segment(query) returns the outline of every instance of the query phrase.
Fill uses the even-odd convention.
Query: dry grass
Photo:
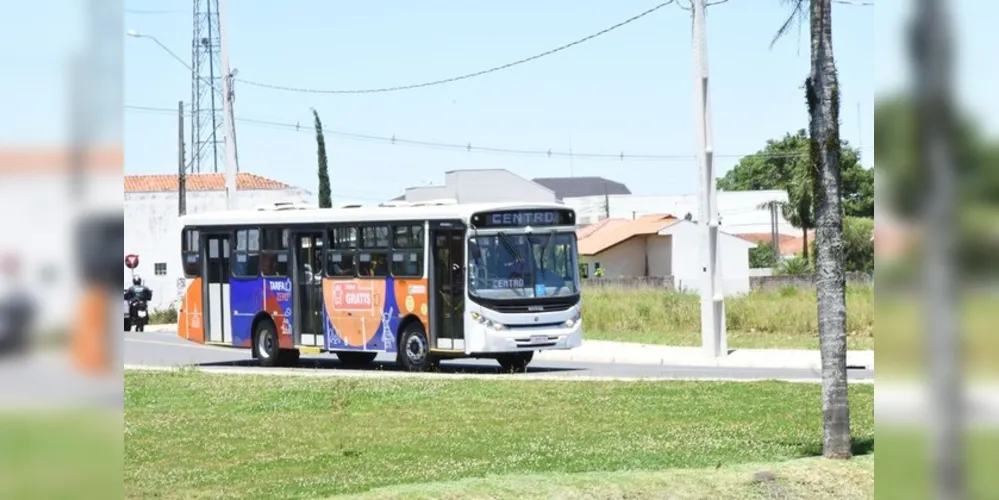
[[[700,300],[698,295],[650,289],[594,288],[584,290],[583,318],[586,338],[674,345],[700,345]],[[779,291],[759,291],[726,300],[726,320],[730,346],[746,348],[795,348],[818,349],[816,296],[814,289],[801,289],[788,287]],[[848,341],[850,349],[874,349],[874,286],[848,287],[847,297],[848,317]]]

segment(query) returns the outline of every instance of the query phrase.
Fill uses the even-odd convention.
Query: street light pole
[[[236,179],[236,174],[238,170],[235,139],[235,131],[232,101],[233,96],[232,87],[232,73],[229,66],[224,16],[224,0],[218,0],[219,31],[222,69],[223,70],[222,85],[223,117],[226,130],[224,145],[226,156],[226,195],[227,209],[231,210],[235,208],[235,198],[237,186]]]
[[[692,43],[694,51],[695,103],[695,127],[698,138],[698,162],[701,183],[699,191],[699,225],[702,232],[701,252],[702,266],[702,278],[700,283],[702,348],[707,355],[718,358],[727,354],[727,346],[724,303],[720,276],[721,258],[718,248],[718,225],[717,194],[713,164],[713,147],[711,133],[710,106],[708,87],[709,77],[707,57],[705,22],[705,0],[692,0]]]

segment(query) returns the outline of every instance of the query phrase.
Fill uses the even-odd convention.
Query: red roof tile
[[[119,145],[92,146],[80,149],[78,158],[74,159],[72,150],[68,147],[50,145],[51,146],[17,147],[0,147],[0,173],[35,174],[70,173],[75,159],[79,162],[77,166],[84,174],[101,173],[121,173],[123,166],[123,148]]]
[[[595,228],[584,227],[577,231],[578,245],[578,254],[583,255],[595,255],[636,236],[654,234],[669,225],[676,222],[676,218],[667,214],[650,214],[636,220],[618,219],[606,219],[594,225]]]
[[[804,238],[801,236],[796,236],[784,234],[780,234],[778,240],[779,248],[781,255],[795,255],[804,251]],[[758,244],[771,243],[772,237],[770,233],[746,233],[737,235],[744,239]],[[814,230],[808,230],[808,241],[810,246],[814,238]]]
[[[178,176],[174,174],[158,174],[154,175],[124,175],[124,192],[173,192],[178,190]],[[187,174],[186,189],[190,191],[225,191],[225,174],[219,173],[209,174]],[[237,190],[278,190],[292,188],[290,185],[254,174],[246,173],[238,173],[236,178],[237,184]]]

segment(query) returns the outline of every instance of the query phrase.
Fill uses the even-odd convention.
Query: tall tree
[[[319,200],[319,208],[331,208],[332,204],[330,182],[328,168],[328,161],[323,130],[321,120],[316,109],[312,109],[314,117],[314,126],[316,135],[318,164]]]
[[[808,17],[810,29],[810,71],[805,83],[806,99],[809,116],[810,150],[810,165],[813,189],[816,230],[816,252],[815,256],[818,324],[822,372],[823,456],[844,459],[852,457],[846,362],[846,309],[843,243],[843,210],[839,126],[839,91],[832,39],[831,0],[781,0],[792,8],[792,12],[775,36],[772,44],[788,32],[794,24]]]

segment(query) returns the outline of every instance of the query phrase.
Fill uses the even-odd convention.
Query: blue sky
[[[440,150],[327,137],[334,201],[379,201],[398,194],[407,186],[442,181],[444,171],[465,168],[505,168],[525,176],[602,175],[625,183],[637,194],[696,193],[689,14],[674,4],[623,28],[553,56],[493,74],[433,88],[369,95],[318,95],[277,92],[236,83],[236,117],[309,125],[311,106],[318,109],[327,129],[419,140],[509,148],[604,153],[677,155],[677,160],[655,162],[569,159]],[[416,83],[475,71],[541,52],[595,32],[656,5],[657,0],[562,0],[491,2],[335,2],[327,0],[286,0],[279,2],[226,2],[230,63],[247,80],[311,88],[369,88]],[[709,9],[708,28],[714,134],[720,174],[770,139],[808,125],[801,84],[808,70],[807,26],[770,48],[769,41],[787,13],[778,1],[734,0]],[[901,13],[889,11],[900,2],[881,1],[876,17],[874,7],[834,5],[834,41],[842,88],[842,136],[872,157],[873,103],[877,84],[904,70],[902,53],[888,49],[887,37],[898,39]],[[315,140],[312,134],[239,122],[237,128],[241,169],[316,190]],[[178,100],[190,101],[190,73],[150,40],[124,38],[126,105],[175,109]],[[176,171],[176,117],[169,114],[125,111],[126,173],[162,173]],[[153,36],[188,60],[191,34],[190,3],[178,0],[126,1],[125,8],[169,11],[161,14],[125,14],[124,26]]]

